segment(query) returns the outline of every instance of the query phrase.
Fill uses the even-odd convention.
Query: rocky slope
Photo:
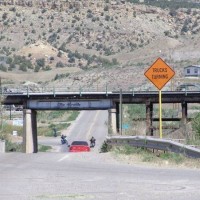
[[[144,71],[154,62],[156,58],[161,57],[176,70],[176,78],[181,80],[183,68],[189,64],[198,64],[200,53],[199,43],[200,17],[200,10],[196,9],[187,9],[183,8],[178,10],[166,9],[121,1],[105,1],[101,0],[97,1],[86,0],[82,1],[67,1],[64,3],[60,1],[33,1],[2,1],[0,3],[0,68],[4,83],[10,83],[15,82],[22,83],[27,80],[28,74],[35,77],[33,81],[41,83],[44,82],[49,85],[73,85],[82,84],[88,87],[97,87],[97,85],[102,85],[109,84],[113,87],[125,87],[150,88],[144,76]],[[41,73],[43,78],[39,77]],[[138,79],[134,79],[137,75]]]

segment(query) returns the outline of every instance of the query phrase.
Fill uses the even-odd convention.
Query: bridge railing
[[[13,93],[58,93],[75,92],[79,93],[84,92],[103,92],[105,93],[109,91],[120,91],[118,90],[122,89],[117,86],[114,87],[106,84],[102,85],[95,86],[85,85],[79,85],[73,86],[69,85],[65,85],[61,87],[47,86],[38,86],[32,85],[33,86],[22,85],[10,85],[2,86],[1,88],[1,92],[2,94]],[[135,89],[128,87],[130,88],[123,88],[123,91],[132,91]]]
[[[132,86],[122,87],[118,85],[112,86],[114,85],[108,84],[100,84],[95,86],[93,85],[80,85],[82,84],[76,85],[70,85],[54,86],[34,85],[16,85],[10,84],[12,85],[4,85],[0,88],[1,94],[14,93],[26,93],[24,94],[33,93],[59,93],[74,92],[78,93],[85,92],[102,92],[106,93],[107,92],[119,92],[121,88],[123,92],[132,92],[134,96],[135,91],[136,92],[144,92],[144,91],[148,92],[152,92],[159,91],[155,89],[157,88],[141,88]],[[187,90],[183,91],[176,91],[179,92],[183,92],[187,95],[190,90]],[[171,91],[167,86],[163,91]],[[199,89],[195,91],[199,92]]]
[[[200,149],[195,148],[188,145],[185,145],[171,140],[165,139],[154,138],[150,137],[138,136],[129,136],[124,137],[120,136],[114,136],[112,137],[107,137],[107,142],[111,145],[117,146],[128,145],[135,147],[142,147],[152,149],[154,149],[166,151],[171,151],[171,152],[183,154],[189,157],[198,158],[200,158]]]

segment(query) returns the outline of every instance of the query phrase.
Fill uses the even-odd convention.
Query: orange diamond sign
[[[145,73],[144,75],[160,90],[164,87],[164,86],[175,74],[174,70],[169,67],[161,58],[158,58],[153,64]]]

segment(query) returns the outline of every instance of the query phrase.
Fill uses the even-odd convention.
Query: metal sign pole
[[[160,138],[162,138],[162,93],[160,89],[159,92],[159,126],[160,134]]]
[[[159,126],[160,132],[160,138],[162,138],[162,112],[161,95],[161,90],[165,85],[175,74],[174,70],[169,66],[160,58],[158,58],[144,74],[159,90],[159,122],[160,128]]]

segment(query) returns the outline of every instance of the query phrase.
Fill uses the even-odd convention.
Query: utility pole
[[[0,133],[2,131],[3,125],[3,114],[2,101],[2,97],[3,93],[2,88],[2,80],[0,76],[0,116],[1,120],[0,118],[1,122],[0,120],[1,125],[0,123],[1,128],[0,126]]]
[[[119,123],[120,135],[122,135],[122,89],[120,89],[120,100],[119,113]]]
[[[1,77],[0,78],[0,89],[2,95],[2,88]]]

